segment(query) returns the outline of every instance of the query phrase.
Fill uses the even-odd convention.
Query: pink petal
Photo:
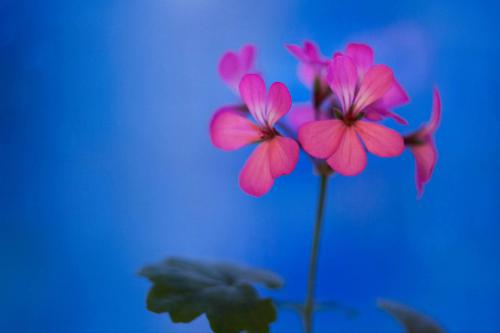
[[[226,52],[222,57],[219,63],[218,68],[219,74],[222,79],[227,85],[236,90],[240,79],[242,74],[238,57],[234,52]]]
[[[249,44],[242,47],[238,53],[230,51],[225,53],[220,60],[218,67],[219,74],[224,82],[238,94],[238,85],[242,76],[252,70],[255,61],[256,51],[255,47]]]
[[[320,158],[327,158],[334,154],[338,147],[342,139],[347,128],[342,121],[336,119],[334,120],[326,120],[309,122],[299,128],[298,138],[304,150],[313,157]]]
[[[396,131],[379,124],[365,121],[358,121],[354,126],[369,152],[381,157],[392,157],[400,155],[404,149],[404,141],[402,136]]]
[[[312,62],[320,62],[322,57],[318,47],[316,44],[311,41],[305,41],[303,51],[305,56]]]
[[[391,86],[394,79],[391,69],[384,65],[375,65],[369,69],[361,83],[359,90],[356,96],[356,100],[354,101],[355,107],[355,113],[361,111],[371,104],[382,98]]]
[[[239,55],[239,59],[242,69],[243,72],[246,73],[252,70],[254,66],[255,62],[256,54],[256,47],[253,45],[249,44],[244,46],[240,49]]]
[[[351,107],[354,97],[358,80],[356,67],[353,61],[350,57],[338,54],[333,59],[328,68],[327,79],[332,90],[340,101],[344,112],[347,112]]]
[[[388,110],[389,109],[375,107],[375,105],[373,105],[368,107],[364,110],[365,115],[365,119],[367,119],[371,121],[379,121],[384,119],[385,118],[392,118],[398,123],[402,125],[408,125],[408,121],[397,114]]]
[[[274,182],[271,172],[269,154],[270,144],[268,140],[258,145],[246,162],[240,174],[239,179],[240,186],[247,194],[258,197],[267,193],[271,188]]]
[[[310,41],[305,41],[302,47],[298,45],[290,44],[285,45],[289,52],[300,61],[304,63],[318,63],[322,61],[322,56],[317,45]]]
[[[297,74],[301,82],[307,87],[312,87],[314,83],[315,78],[317,75],[317,71],[314,65],[303,63],[302,62],[298,64],[297,70]]]
[[[374,63],[374,53],[371,47],[367,45],[363,44],[352,43],[347,46],[346,50],[346,54],[352,58],[357,68],[358,74],[361,80],[370,68]]]
[[[291,129],[296,133],[301,126],[306,123],[315,120],[315,112],[313,108],[310,103],[302,103],[300,104],[293,104],[291,110],[287,116],[286,122]]]
[[[439,126],[441,119],[441,101],[439,91],[435,88],[433,98],[433,105],[431,117],[428,123],[424,124],[421,128],[414,133],[408,136],[414,136],[420,140],[427,140],[435,133]]]
[[[299,78],[303,84],[308,87],[312,87],[315,78],[320,75],[326,67],[328,63],[328,61],[324,59],[317,45],[310,41],[305,41],[303,47],[297,45],[289,44],[285,45],[289,52],[300,61],[297,69]]]
[[[394,119],[396,122],[402,125],[408,125],[408,121],[404,118],[397,114],[388,110],[383,110],[381,114],[385,117]]]
[[[307,62],[308,60],[303,50],[299,45],[291,44],[286,44],[285,46],[290,53],[301,62]]]
[[[266,119],[267,123],[271,128],[282,117],[290,110],[292,103],[291,95],[288,89],[284,84],[279,82],[276,82],[271,85],[267,98],[266,111]]]
[[[432,113],[431,118],[427,126],[427,132],[430,134],[434,134],[437,129],[439,126],[441,119],[441,100],[439,92],[437,88],[434,89],[433,98],[433,102]]]
[[[272,177],[274,178],[291,173],[295,167],[298,160],[299,152],[299,147],[295,140],[281,136],[277,136],[269,141],[269,150],[268,150],[270,162],[270,168]]]
[[[266,98],[266,90],[265,83],[261,76],[257,74],[246,74],[241,80],[239,86],[240,95],[247,106],[250,112],[260,125],[265,125],[266,115],[265,116]]]
[[[390,87],[380,100],[373,104],[375,106],[383,108],[390,109],[404,105],[409,102],[409,97],[404,89],[396,79],[394,79]]]
[[[412,146],[410,149],[415,158],[416,167],[415,179],[419,198],[423,193],[423,189],[425,184],[429,181],[431,177],[437,161],[438,154],[434,144],[431,140],[422,145],[416,146]]]
[[[261,138],[261,133],[260,129],[240,112],[230,107],[223,107],[216,112],[213,117],[210,124],[210,131],[211,141],[215,146],[224,150],[232,150],[240,148],[248,144],[259,141]]]
[[[306,87],[311,88],[313,87],[315,79],[319,79],[322,84],[326,85],[324,74],[328,64],[313,64],[299,63],[297,69],[297,74],[300,80]]]
[[[365,167],[367,159],[366,157],[366,153],[361,143],[356,135],[354,128],[348,126],[345,130],[340,143],[336,151],[331,157],[327,159],[327,163],[331,166],[334,171],[346,176],[351,176],[359,174]]]

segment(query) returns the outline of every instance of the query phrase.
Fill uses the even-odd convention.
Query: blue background
[[[225,154],[211,146],[208,135],[208,122],[216,107],[236,100],[219,79],[215,68],[222,53],[251,41],[259,47],[258,67],[269,81],[281,80],[290,87],[295,102],[308,99],[308,91],[296,80],[296,62],[283,48],[284,43],[315,39],[326,55],[343,48],[348,41],[369,42],[375,49],[377,62],[391,65],[411,96],[412,104],[399,110],[413,124],[403,132],[414,129],[429,117],[433,84],[442,91],[444,114],[437,141],[441,159],[422,200],[416,201],[413,158],[407,153],[396,159],[369,158],[368,168],[356,178],[335,177],[330,185],[320,261],[318,299],[335,300],[360,312],[354,320],[338,312],[317,315],[317,332],[401,332],[400,326],[374,306],[376,297],[391,298],[410,305],[434,317],[451,332],[500,332],[500,290],[499,125],[498,94],[499,84],[498,3],[482,1],[259,1],[184,0],[88,1],[32,1],[0,0],[0,260],[0,332],[206,332],[205,317],[190,325],[171,325],[167,316],[146,312],[144,302],[149,283],[135,275],[140,267],[170,255],[229,260],[272,269],[286,278],[286,287],[274,295],[281,299],[303,299],[318,181],[304,155],[293,175],[279,179],[270,194],[257,200],[241,193],[236,178],[250,149]],[[273,328],[275,332],[300,332],[300,323],[294,314],[284,311]]]

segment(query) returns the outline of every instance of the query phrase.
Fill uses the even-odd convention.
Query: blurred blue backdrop
[[[406,303],[434,317],[451,332],[500,332],[500,298],[499,117],[497,99],[499,83],[498,2],[476,1],[274,1],[184,0],[36,1],[0,0],[0,254],[0,332],[207,332],[206,320],[201,318],[191,325],[172,326],[166,316],[146,312],[144,300],[150,283],[136,276],[139,267],[170,255],[229,260],[272,269],[286,278],[286,287],[274,296],[283,299],[303,299],[318,181],[312,174],[308,161],[303,156],[294,174],[279,179],[270,194],[258,200],[244,195],[238,187],[237,176],[249,149],[227,154],[212,147],[208,135],[208,122],[215,108],[236,99],[217,77],[216,65],[222,53],[251,41],[259,47],[258,67],[270,81],[279,80],[289,85],[295,102],[308,99],[308,92],[296,78],[296,62],[283,48],[284,43],[315,39],[327,56],[350,41],[370,42],[375,48],[377,62],[391,65],[412,98],[412,104],[399,110],[412,124],[407,132],[426,120],[430,114],[432,86],[437,84],[443,95],[444,119],[437,137],[440,161],[422,200],[416,201],[413,158],[407,153],[397,159],[370,158],[367,169],[356,178],[335,177],[330,185],[319,272],[318,299],[333,299],[359,310],[359,316],[350,320],[342,312],[317,315],[318,332],[401,332],[396,322],[375,308],[376,297],[386,297]],[[282,312],[274,332],[300,332],[300,322],[292,313]]]

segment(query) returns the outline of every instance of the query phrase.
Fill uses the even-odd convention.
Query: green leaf
[[[378,307],[391,315],[402,324],[403,327],[405,327],[407,333],[444,333],[444,331],[435,321],[428,317],[406,306],[393,301],[383,299],[379,299],[377,302]]]
[[[176,323],[188,323],[195,319],[202,314],[206,315],[213,331],[217,333],[236,333],[244,331],[251,333],[269,333],[269,324],[276,320],[276,311],[271,299],[261,299],[258,294],[253,284],[259,284],[271,289],[282,287],[282,279],[270,272],[224,263],[209,263],[179,258],[170,258],[162,262],[143,268],[138,274],[149,279],[153,284],[147,298],[147,308],[151,311],[157,313],[168,313],[172,321]]]

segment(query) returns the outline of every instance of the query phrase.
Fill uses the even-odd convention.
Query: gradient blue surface
[[[0,0],[0,254],[0,332],[207,332],[204,317],[189,325],[172,326],[166,316],[146,312],[144,301],[149,284],[135,275],[140,266],[172,255],[229,260],[272,269],[286,278],[286,287],[275,296],[282,299],[303,299],[318,180],[313,176],[307,159],[303,157],[293,175],[279,179],[270,194],[258,200],[247,196],[238,189],[237,176],[249,149],[227,154],[210,146],[207,125],[214,109],[235,99],[217,77],[216,65],[222,53],[251,41],[259,47],[258,66],[269,80],[279,80],[289,85],[295,102],[308,99],[308,92],[295,77],[296,62],[283,48],[284,43],[314,39],[328,55],[353,40],[372,43],[378,62],[390,64],[412,97],[412,103],[399,111],[412,122],[411,130],[427,119],[430,111],[432,87],[436,84],[442,92],[444,117],[437,139],[441,160],[422,200],[416,201],[413,158],[406,152],[400,159],[370,159],[364,174],[354,178],[335,177],[330,185],[320,263],[318,299],[333,299],[359,310],[359,316],[352,320],[339,313],[317,315],[317,332],[401,332],[396,322],[375,308],[375,298],[386,297],[400,301],[432,315],[451,332],[500,332],[500,291],[499,124],[498,95],[499,83],[498,2],[481,1],[272,1],[145,0],[127,1],[32,1]],[[282,312],[273,332],[300,332],[300,323],[292,313]]]

